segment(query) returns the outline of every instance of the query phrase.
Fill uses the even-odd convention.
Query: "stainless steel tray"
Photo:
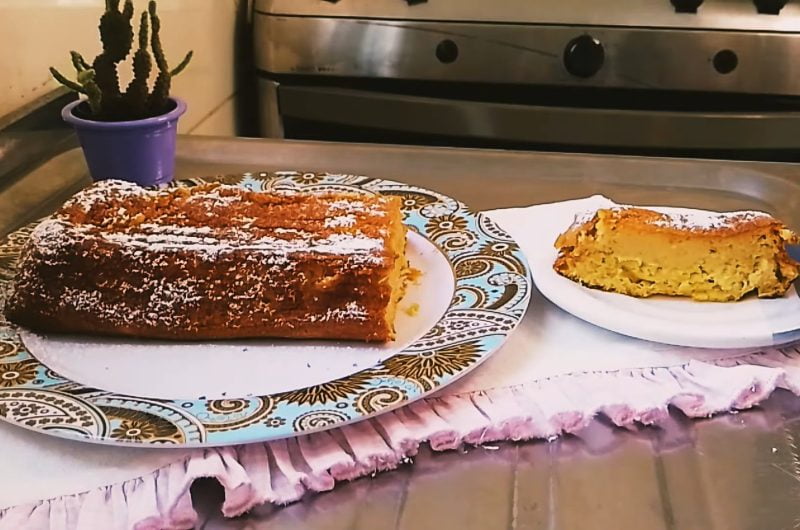
[[[775,214],[795,228],[800,228],[800,164],[698,160],[444,148],[430,148],[294,141],[230,139],[188,136],[180,139],[178,150],[177,177],[289,169],[359,174],[399,180],[431,188],[455,197],[478,210],[550,202],[602,193],[619,202],[721,209],[760,209]],[[81,151],[73,149],[45,162],[23,179],[0,192],[0,234],[52,211],[74,191],[89,183]]]
[[[199,528],[416,529],[572,528],[691,529],[763,529],[796,528],[800,521],[800,455],[796,441],[800,434],[800,399],[780,391],[760,409],[703,421],[689,421],[676,412],[668,425],[631,432],[611,428],[600,419],[585,432],[549,443],[541,441],[438,454],[423,450],[413,466],[338,486],[333,492],[315,495],[285,508],[264,506],[239,519],[225,521],[218,515],[219,489],[207,481],[194,487],[195,501],[203,516]],[[300,142],[183,137],[179,145],[178,177],[287,169],[362,174],[405,181],[441,191],[479,209],[529,205],[602,193],[619,202],[725,209],[761,209],[773,213],[800,230],[800,167],[786,164],[684,160]],[[46,162],[0,194],[0,235],[50,212],[73,191],[88,182],[81,152],[75,149]]]

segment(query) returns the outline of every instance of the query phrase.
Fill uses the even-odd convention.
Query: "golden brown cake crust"
[[[104,181],[80,193],[35,229],[26,245],[6,312],[9,321],[37,331],[99,334],[187,340],[266,337],[346,339],[385,341],[394,338],[392,318],[398,297],[397,282],[389,281],[400,265],[405,265],[405,236],[399,198],[346,193],[260,193],[214,184],[152,192],[120,181]]]
[[[783,224],[767,214],[753,211],[721,213],[694,211],[669,214],[641,208],[620,207],[599,210],[578,220],[558,237],[555,244],[559,252],[553,268],[560,274],[588,286],[641,297],[659,294],[691,297],[696,300],[719,301],[736,301],[752,291],[762,297],[782,296],[799,274],[798,263],[791,259],[786,250],[786,244],[797,243],[797,236]]]

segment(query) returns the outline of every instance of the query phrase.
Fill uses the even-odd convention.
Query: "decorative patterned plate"
[[[403,405],[431,393],[469,372],[497,350],[522,318],[529,302],[531,283],[527,263],[517,244],[487,217],[444,195],[400,183],[353,175],[278,172],[186,180],[175,185],[190,186],[207,181],[220,181],[253,190],[328,189],[399,195],[403,198],[405,222],[412,230],[409,240],[420,241],[443,261],[453,283],[444,290],[425,290],[424,297],[445,291],[449,299],[435,301],[442,310],[407,343],[363,365],[314,384],[258,394],[228,394],[211,391],[196,398],[172,399],[156,392],[120,391],[91,378],[69,377],[60,374],[70,372],[69,363],[41,354],[33,335],[21,333],[0,317],[0,417],[17,425],[57,436],[93,442],[158,446],[210,446],[248,443],[292,436],[354,422]],[[34,226],[29,226],[10,235],[0,246],[0,309],[3,304],[21,249]],[[214,374],[211,380],[236,377],[228,372],[205,369],[198,377]],[[360,347],[347,342],[335,347],[352,356]],[[169,373],[172,379],[186,378],[156,369],[157,374]],[[282,379],[272,365],[272,379]],[[112,359],[115,351],[99,350]],[[26,343],[38,354],[40,359],[30,353]],[[339,343],[326,342],[326,349]],[[87,367],[97,363],[82,360]]]

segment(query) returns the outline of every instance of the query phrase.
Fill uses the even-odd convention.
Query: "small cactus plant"
[[[170,70],[161,45],[160,36],[161,23],[156,10],[156,0],[150,0],[147,11],[140,15],[137,47],[133,54],[133,78],[123,92],[119,85],[118,65],[129,56],[134,44],[133,16],[134,10],[132,0],[126,0],[120,9],[120,0],[105,0],[105,11],[100,20],[99,28],[102,45],[102,51],[90,65],[77,51],[70,51],[72,63],[76,71],[76,80],[72,81],[51,66],[50,71],[54,78],[69,89],[85,95],[91,112],[90,118],[99,121],[120,121],[135,120],[159,115],[168,111],[168,101],[172,77],[178,75],[189,63],[193,52],[189,51],[181,62],[174,68]],[[158,71],[152,90],[149,89],[149,80],[154,60]]]

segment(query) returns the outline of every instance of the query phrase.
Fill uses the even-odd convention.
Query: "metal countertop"
[[[289,169],[365,174],[426,186],[459,199],[476,209],[531,205],[602,193],[619,202],[668,204],[678,206],[727,209],[758,208],[771,211],[796,228],[800,228],[800,193],[788,194],[800,190],[800,165],[779,163],[698,160],[449,148],[434,148],[257,139],[242,139],[184,136],[178,142],[177,178],[212,174]],[[20,180],[0,188],[0,235],[53,210],[72,193],[90,182],[81,151],[76,148],[62,153],[43,163]]]
[[[581,433],[556,440],[497,445],[435,454],[424,448],[413,464],[372,478],[364,478],[283,508],[264,506],[243,517],[225,522],[219,514],[220,488],[208,480],[195,485],[193,492],[204,529],[370,529],[381,528],[458,530],[500,528],[535,529],[800,529],[800,421],[800,400],[782,390],[758,409],[692,422],[676,411],[663,426],[628,430],[614,428],[601,418]],[[290,169],[364,174],[422,185],[455,197],[478,209],[520,206],[602,193],[620,202],[728,209],[752,208],[770,211],[800,229],[800,167],[786,164],[686,160],[302,142],[184,137],[179,140],[178,177]],[[0,192],[0,234],[49,213],[72,192],[89,182],[80,150],[70,150],[46,162]]]

